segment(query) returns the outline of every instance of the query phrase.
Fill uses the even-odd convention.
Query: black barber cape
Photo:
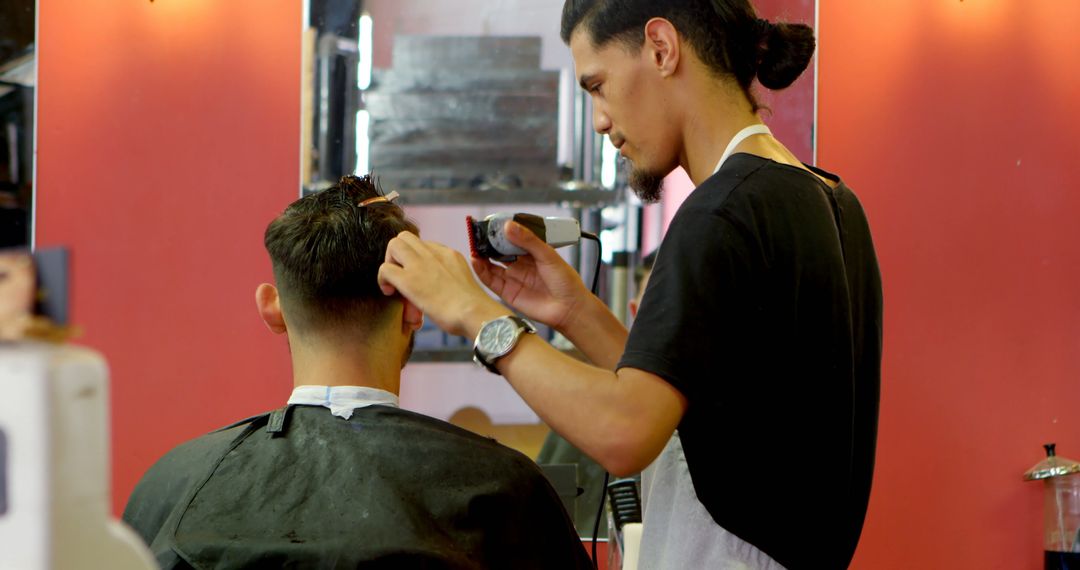
[[[325,407],[296,406],[258,416],[190,441],[169,452],[148,471],[131,495],[123,517],[144,539],[163,568],[463,568],[592,568],[590,561],[559,499],[536,465],[522,454],[447,423],[396,408],[379,405],[356,409],[349,421],[332,415]]]

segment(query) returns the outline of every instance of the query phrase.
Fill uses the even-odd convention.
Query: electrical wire
[[[597,235],[589,232],[582,231],[581,235],[583,239],[588,239],[594,241],[597,245],[597,249],[596,264],[592,284],[591,291],[593,295],[597,295],[598,290],[600,270],[602,266],[602,243]]]
[[[598,569],[598,563],[596,551],[597,534],[598,534],[600,520],[603,513],[603,508],[607,492],[607,486],[609,481],[610,473],[605,470],[604,478],[601,495],[592,534],[592,556],[594,567]]]
[[[592,540],[591,549],[594,568],[598,568],[599,564],[597,558],[597,536],[599,529],[600,520],[603,513],[603,508],[606,496],[606,491],[610,475],[605,469],[604,480],[601,489],[600,499],[592,533]],[[591,291],[593,295],[597,295],[598,289],[600,272],[602,265],[602,243],[597,235],[583,231],[581,233],[583,239],[588,239],[596,242],[597,246],[596,264],[593,277]]]

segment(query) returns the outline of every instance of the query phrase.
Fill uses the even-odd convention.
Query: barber
[[[506,229],[511,240],[530,254],[505,267],[474,258],[471,266],[485,285],[524,316],[557,329],[590,359],[591,365],[572,359],[546,344],[480,288],[461,253],[406,233],[391,241],[379,278],[385,293],[400,292],[446,332],[476,339],[480,355],[503,376],[548,425],[617,476],[647,468],[642,568],[845,568],[852,558],[865,516],[873,467],[880,379],[882,305],[880,276],[866,217],[854,193],[835,175],[803,164],[761,123],[751,81],[772,89],[786,88],[805,70],[814,50],[814,35],[808,26],[761,21],[747,0],[567,0],[563,11],[562,38],[570,45],[580,85],[593,96],[595,131],[608,135],[632,165],[631,186],[646,201],[660,198],[663,177],[681,165],[697,187],[676,214],[663,242],[633,329],[628,331],[552,248],[513,221]],[[649,485],[650,472],[665,484]]]

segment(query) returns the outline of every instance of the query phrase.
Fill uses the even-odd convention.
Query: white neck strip
[[[357,386],[318,386],[307,385],[295,387],[287,403],[292,405],[322,406],[329,409],[333,415],[346,419],[350,418],[355,409],[375,405],[382,405],[394,407],[399,407],[399,399],[397,395],[381,389]]]
[[[771,131],[766,124],[753,124],[739,131],[732,139],[729,143],[715,168],[712,174],[716,174],[729,157],[733,154],[735,150],[743,141],[751,136],[760,135],[772,135]]]

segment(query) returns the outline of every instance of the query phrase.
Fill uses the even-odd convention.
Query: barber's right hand
[[[487,259],[473,258],[472,265],[481,282],[507,303],[530,319],[564,332],[574,313],[587,302],[591,295],[577,273],[551,246],[518,223],[509,220],[506,229],[506,235],[512,243],[528,252],[528,256],[519,256],[517,260],[502,267]]]
[[[483,322],[508,314],[508,310],[481,289],[462,254],[440,243],[422,240],[412,232],[404,231],[388,242],[385,260],[378,272],[378,284],[385,295],[400,294],[440,328],[452,334],[471,338],[475,336]]]

